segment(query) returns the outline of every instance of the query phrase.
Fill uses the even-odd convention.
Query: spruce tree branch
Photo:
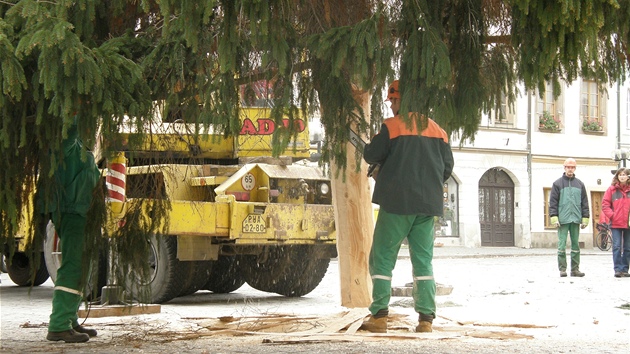
[[[275,67],[268,70],[253,72],[247,75],[241,77],[235,80],[237,85],[242,85],[247,83],[259,81],[265,79],[269,73],[274,74],[279,70]],[[299,72],[311,68],[313,63],[310,61],[304,61],[293,65],[293,72]]]
[[[0,3],[12,6],[16,5],[16,3],[11,3],[4,1],[0,0]]]
[[[312,10],[313,15],[312,15],[315,19],[321,30],[323,32],[326,30],[320,20],[320,17],[319,17],[315,8],[313,2],[309,2],[310,5]]]
[[[511,40],[511,35],[498,35],[496,36],[486,36],[485,39],[485,44],[510,44]]]

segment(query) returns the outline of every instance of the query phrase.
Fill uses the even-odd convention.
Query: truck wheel
[[[43,253],[39,252],[40,260],[40,264],[36,272],[34,280],[31,283],[31,276],[33,264],[32,260],[30,260],[27,254],[23,252],[15,252],[11,261],[7,266],[8,275],[13,282],[19,286],[38,286],[44,283],[48,279],[49,275],[45,265],[45,262]]]
[[[213,268],[207,281],[203,287],[203,289],[209,290],[215,293],[230,293],[240,288],[245,282],[240,271],[240,259],[235,256],[221,256],[218,260],[214,262]]]
[[[57,271],[61,265],[62,257],[60,247],[60,240],[53,223],[49,221],[46,226],[44,244],[44,251],[45,267],[53,283],[56,283]],[[106,250],[103,250],[99,253],[98,268],[97,272],[98,280],[96,285],[97,287],[95,294],[92,290],[92,282],[88,281],[88,287],[86,294],[88,300],[92,300],[93,293],[97,297],[101,295],[102,289],[107,283],[108,258]]]
[[[44,242],[44,254],[46,267],[51,278],[54,283],[56,281],[57,273],[58,268],[61,266],[61,253],[58,234],[57,234],[53,223],[51,221],[47,223]]]
[[[193,294],[198,290],[202,289],[211,273],[213,265],[213,261],[190,261],[185,263],[191,263],[190,270],[188,274],[182,274],[182,277],[187,278],[181,292],[177,296],[184,296]]]
[[[6,258],[4,254],[0,254],[0,274],[1,272],[6,273],[8,273],[7,262],[6,263]]]
[[[146,283],[142,283],[140,277],[132,273],[127,282],[125,289],[141,302],[158,304],[166,302],[178,296],[186,280],[181,274],[189,274],[192,262],[180,262],[177,258],[177,238],[174,236],[152,236],[150,240],[150,247],[148,263],[150,268],[149,276]]]
[[[282,246],[273,248],[268,251],[268,255],[264,261],[260,261],[257,256],[250,256],[244,257],[244,272],[245,278],[249,285],[258,290],[277,293],[289,297],[299,297],[308,294],[317,287],[323,278],[330,262],[330,258],[320,258],[319,252],[314,252],[314,246],[300,246]]]

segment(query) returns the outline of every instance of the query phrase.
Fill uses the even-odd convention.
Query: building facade
[[[527,92],[521,87],[519,97],[512,108],[505,104],[483,117],[478,131],[473,142],[461,142],[455,136],[452,142],[455,164],[453,175],[444,186],[444,216],[436,224],[436,243],[472,247],[513,246],[527,248],[555,248],[557,243],[557,231],[549,224],[548,203],[552,183],[563,174],[563,162],[568,156],[577,159],[576,176],[586,184],[591,211],[590,226],[581,232],[580,241],[582,247],[593,247],[593,237],[601,208],[601,200],[612,179],[612,172],[627,161],[613,158],[615,150],[630,148],[630,85],[626,83],[615,84],[603,92],[597,89],[597,82],[581,80],[561,87],[561,95],[554,100],[550,87],[541,95],[537,92]]]

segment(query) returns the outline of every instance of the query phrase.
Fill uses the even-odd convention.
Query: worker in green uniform
[[[67,138],[62,142],[63,160],[55,173],[55,179],[56,187],[53,193],[52,202],[48,205],[47,212],[51,213],[53,222],[60,239],[60,246],[62,257],[61,265],[58,270],[53,294],[52,309],[48,330],[47,339],[53,341],[64,341],[69,343],[86,342],[89,338],[97,335],[96,330],[81,326],[78,322],[78,311],[83,295],[80,283],[82,276],[82,261],[88,210],[92,201],[92,193],[100,178],[100,174],[92,155],[84,146],[78,134],[77,125],[69,128]]]
[[[453,157],[447,134],[436,122],[417,113],[409,113],[410,125],[398,115],[401,101],[398,79],[390,85],[387,98],[391,103],[391,108],[395,116],[385,120],[379,132],[364,149],[364,158],[367,163],[380,165],[375,185],[372,201],[380,206],[373,237],[373,242],[369,258],[369,269],[373,284],[372,302],[369,308],[371,315],[363,324],[362,328],[372,332],[386,332],[388,309],[391,293],[391,284],[392,274],[402,242],[407,237],[413,270],[413,293],[415,310],[419,313],[419,323],[416,332],[431,332],[436,309],[435,298],[436,287],[432,268],[434,233],[434,217],[443,215],[443,183],[450,177],[454,163]],[[420,129],[416,124],[419,120]]]
[[[570,273],[572,277],[584,277],[585,273],[580,271],[580,259],[579,236],[580,228],[583,229],[588,226],[590,217],[590,210],[586,188],[583,182],[574,176],[577,165],[576,160],[572,158],[567,158],[564,162],[563,166],[565,171],[562,176],[553,183],[549,201],[549,208],[550,222],[553,226],[558,227],[558,247],[557,260],[560,277],[566,277],[567,273],[566,244],[568,235],[570,234],[571,248],[571,271]]]

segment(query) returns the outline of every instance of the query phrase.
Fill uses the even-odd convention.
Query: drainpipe
[[[532,102],[531,92],[528,92],[527,96],[528,100],[527,109],[527,122],[528,126],[527,131],[527,169],[529,189],[529,233],[530,231],[529,239],[529,243],[528,248],[531,248],[532,236],[531,237],[532,229],[532,165],[532,149],[531,145],[532,133]]]
[[[617,79],[617,142],[616,147],[617,149],[621,149],[621,124],[620,105],[621,96],[620,93],[621,88],[620,85],[620,79]],[[626,166],[626,160],[622,158],[622,162],[624,169]]]

